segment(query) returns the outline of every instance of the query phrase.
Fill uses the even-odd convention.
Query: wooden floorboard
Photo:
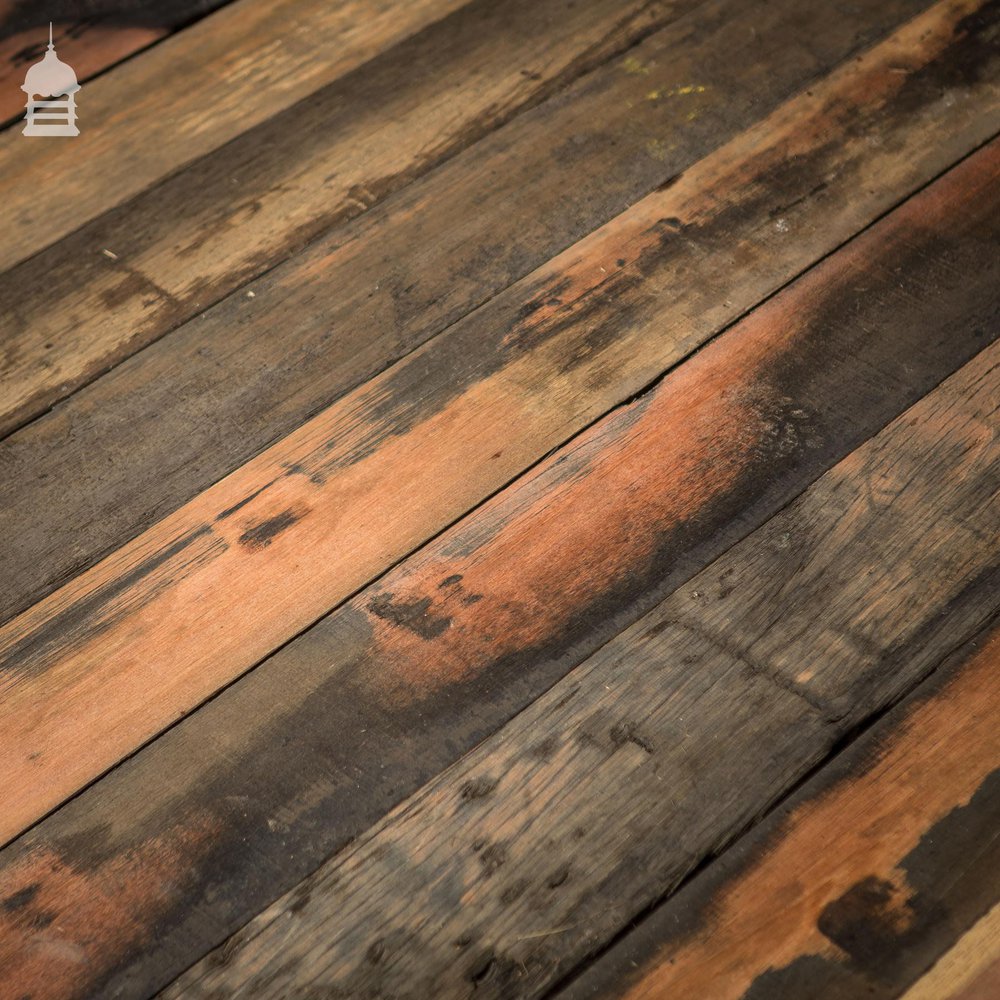
[[[992,1000],[1000,985],[996,674],[1000,620],[1000,0],[591,0],[162,0],[0,0],[0,220],[0,1000],[430,1000],[572,1000],[653,997],[717,1000]],[[79,137],[45,140],[3,125],[3,100],[20,96],[14,45],[48,21],[81,78]]]
[[[28,0],[14,0],[0,7],[0,127],[13,127],[16,119],[24,119],[26,96],[20,89],[29,66],[42,58],[46,50],[49,22],[53,21],[53,38],[59,58],[73,67],[80,83],[84,82],[221,6],[229,0],[157,0],[145,3],[134,0],[65,0],[38,5]]]
[[[568,91],[530,111],[372,211],[135,356],[0,446],[0,530],[10,541],[0,573],[0,618],[12,616],[173,511],[337,399],[646,195],[684,172],[919,7],[913,0],[869,1],[848,22],[833,5],[806,6],[789,0],[768,5],[766,26],[753,0],[714,0],[649,38],[626,57],[586,77]],[[907,39],[908,64],[899,65],[900,49],[884,49],[863,77],[873,92],[851,92],[845,81],[841,107],[811,106],[813,132],[784,138],[796,159],[774,148],[771,175],[758,180],[775,194],[766,211],[831,206],[833,194],[813,199],[809,194],[824,184],[841,193],[840,236],[845,237],[997,131],[997,50],[980,39],[974,1],[936,7],[927,37]],[[738,59],[751,38],[760,58],[780,59],[780,69],[762,68],[752,80]],[[742,184],[730,199],[752,212],[758,190]],[[706,77],[712,80],[704,93],[668,96]],[[837,116],[859,108],[854,121]],[[668,217],[687,217],[682,205]],[[83,536],[73,525],[89,523]]]
[[[210,16],[92,82],[78,97],[78,112],[92,123],[70,144],[29,143],[11,128],[0,134],[0,269],[6,270],[256,124],[282,112],[302,98],[460,6],[460,0],[237,0]]]
[[[4,674],[0,750],[7,762],[11,790],[0,833],[7,840],[307,626],[610,407],[622,401],[825,252],[912,184],[921,160],[909,143],[893,142],[880,183],[902,185],[887,191],[851,168],[860,156],[870,166],[871,133],[831,143],[826,100],[875,100],[874,123],[885,105],[876,86],[857,92],[859,82],[905,76],[884,73],[879,50],[829,80],[829,90],[804,94],[670,187],[656,192],[617,221],[396,367],[300,427],[296,432],[4,627],[0,637]],[[777,170],[795,141],[803,159],[816,149],[831,178],[821,197],[808,198],[815,174]],[[984,206],[991,206],[993,147],[963,173]],[[901,130],[921,148],[942,148],[926,142],[925,120],[914,115]],[[988,303],[971,293],[971,309],[989,308],[990,272],[979,266],[972,273]],[[987,257],[975,241],[992,238],[987,230],[971,227],[968,247],[976,260]],[[774,218],[795,229],[798,238],[788,241]],[[687,294],[677,295],[675,281],[683,274]],[[953,4],[935,12],[954,17]],[[240,615],[221,625],[233,607]]]
[[[999,535],[1000,345],[994,344],[829,472],[797,500],[591,657],[507,725],[255,919],[162,994],[165,1000],[245,993],[261,999],[294,995],[537,997],[757,816],[823,757],[836,739],[901,695],[1000,611],[997,554],[982,543]],[[801,625],[862,599],[870,620],[805,631]],[[825,661],[836,638],[836,682],[818,683],[812,670]],[[762,647],[755,623],[767,612],[773,646]],[[753,610],[735,621],[731,609],[743,601]],[[813,566],[822,566],[824,586],[813,586]],[[855,694],[850,713],[841,711],[844,692]],[[964,598],[942,601],[941,588]],[[841,929],[849,935],[849,914],[841,914]],[[985,775],[966,776],[974,790]],[[790,674],[785,649],[796,654]],[[804,595],[787,607],[788,594]]]
[[[697,3],[606,0],[581,4],[568,0],[496,3],[478,0],[394,46],[158,184],[0,276],[0,300],[10,303],[7,349],[11,360],[0,381],[0,435],[13,430],[303,247],[315,237],[360,214],[496,127]]]
[[[510,718],[573,666],[786,502],[997,335],[984,333],[995,312],[996,274],[979,266],[997,236],[998,149],[979,152],[741,322],[639,400],[619,410],[108,776],[0,854],[0,896],[13,899],[33,885],[43,911],[58,912],[64,936],[83,951],[97,981],[138,997],[177,969],[178,956],[209,948],[415,788]],[[927,606],[951,603],[955,629],[974,626],[990,593],[954,601],[966,581],[995,570],[995,555],[952,526],[909,555],[942,590],[925,589]],[[960,501],[972,509],[990,487],[989,442],[971,458]],[[908,619],[882,615],[898,634],[920,625],[920,593],[898,589],[888,603]],[[32,982],[39,969],[58,984],[49,955],[40,967],[31,949],[19,949],[25,960],[15,982]],[[924,528],[910,519],[888,538],[910,537]],[[954,543],[953,565],[942,567],[941,544]],[[887,554],[886,582],[899,567],[899,553]],[[830,716],[839,704],[823,687],[809,699],[830,699]],[[909,670],[920,672],[927,663],[914,652]],[[156,933],[159,947],[152,953],[141,946]],[[813,603],[833,604],[831,595],[812,595]],[[780,565],[771,572],[778,583],[788,576]]]
[[[831,1000],[862,996],[878,1000],[972,1000],[996,995],[1000,940],[997,928],[1000,882],[1000,630],[996,626],[966,648],[763,823],[645,921],[558,997],[562,1000],[598,1000],[709,996],[716,1000],[778,1000],[795,996]]]

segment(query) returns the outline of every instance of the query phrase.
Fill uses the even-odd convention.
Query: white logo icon
[[[75,136],[80,134],[76,124],[75,93],[81,89],[73,69],[58,59],[52,39],[52,25],[50,21],[48,49],[42,60],[29,68],[22,89],[28,96],[26,122],[23,134],[30,136]],[[35,100],[36,95],[47,99]]]

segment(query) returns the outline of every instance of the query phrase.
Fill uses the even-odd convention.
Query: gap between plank
[[[718,848],[705,854],[677,885],[653,901],[636,914],[613,935],[559,979],[541,995],[540,1000],[554,1000],[584,977],[602,958],[640,927],[674,897],[710,869],[800,792],[802,788],[843,757],[856,742],[867,734],[904,701],[911,697],[920,697],[920,691],[932,684],[940,669],[961,650],[975,648],[982,639],[1000,626],[1000,612],[996,612],[971,638],[958,641],[947,649],[931,667],[908,688],[900,692],[836,739],[825,757],[803,773],[789,788],[765,809],[735,832]]]
[[[186,318],[168,326],[160,333],[131,353],[124,355],[107,368],[81,380],[71,391],[37,413],[14,424],[0,436],[0,443],[43,418],[73,398],[76,394],[99,381],[125,362],[140,355],[155,344],[185,326],[196,321],[224,300],[238,296],[250,285],[259,281],[281,266],[377,208],[390,203],[414,184],[433,176],[455,158],[541,104],[554,98],[562,91],[624,55],[670,24],[686,19],[709,1],[701,0],[679,18],[668,16],[640,30],[636,36],[608,50],[602,58],[592,61],[592,51],[601,47],[599,42],[585,50],[548,84],[521,104],[502,115],[482,133],[464,143],[460,141],[427,169],[414,175],[382,199],[373,202],[354,215],[347,215],[331,227],[316,234],[287,256],[282,256],[222,294],[209,300]],[[164,175],[123,203],[82,224],[56,241],[41,248],[14,266],[20,267],[44,253],[57,243],[69,238],[112,212],[123,212],[134,202],[167,183],[196,164],[216,155],[245,134],[241,133],[219,147]],[[418,344],[399,357],[387,360],[385,364],[372,372],[365,381],[371,380],[419,349],[423,344]],[[523,275],[495,289],[488,299],[456,318],[456,323],[522,279]],[[287,109],[252,127],[263,128],[277,119],[293,113],[296,106],[313,98],[315,92]],[[622,24],[641,18],[644,11],[656,5],[656,0],[648,0],[645,4],[623,20],[614,30],[620,30]],[[386,53],[381,53],[319,89],[325,89],[358,72],[376,58],[384,57]],[[443,18],[421,29],[417,34],[428,32],[466,8],[467,4]],[[328,403],[306,413],[303,424],[325,407]],[[266,450],[277,438],[264,443],[248,460]],[[414,36],[407,36],[385,52],[391,52]],[[555,256],[572,246],[572,242],[556,249]],[[427,339],[438,337],[454,324],[450,324]],[[805,89],[821,75],[810,77]],[[152,44],[165,41],[172,33]],[[67,581],[59,580],[55,586]],[[133,535],[121,542],[130,541]],[[152,45],[140,51],[147,51]]]

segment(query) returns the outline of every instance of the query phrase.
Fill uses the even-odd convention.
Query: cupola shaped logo
[[[22,89],[28,95],[26,121],[23,134],[30,136],[76,136],[80,133],[76,125],[75,93],[81,89],[73,69],[58,59],[52,39],[52,25],[50,21],[48,49],[42,60],[29,68]]]

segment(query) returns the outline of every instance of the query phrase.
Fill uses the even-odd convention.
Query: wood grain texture
[[[12,785],[0,835],[7,838],[245,670],[604,411],[630,395],[836,243],[897,192],[870,186],[870,132],[857,133],[853,116],[842,142],[830,143],[828,100],[864,107],[869,99],[886,108],[872,82],[884,78],[881,52],[780,112],[537,273],[430,345],[335,405],[11,623],[0,632],[5,698],[0,748]],[[993,315],[991,257],[997,149],[993,146],[921,205],[967,215],[971,238],[955,250],[988,262],[976,268],[969,308]],[[881,183],[913,183],[911,146],[893,143]],[[835,171],[821,197],[809,199],[817,167]],[[955,280],[939,270],[932,275],[942,289]],[[770,221],[777,209],[794,239]],[[802,151],[785,173],[793,142]],[[934,264],[917,257],[914,272]]]
[[[82,83],[224,4],[228,0],[170,0],[145,3],[138,0],[64,0],[40,5],[29,0],[0,0],[0,128],[13,125],[15,119],[24,119],[26,95],[19,89],[29,66],[43,58],[46,49],[49,21],[53,22],[53,36],[60,59],[73,67],[78,79]]]
[[[959,939],[953,947],[922,977],[903,995],[903,1000],[989,1000],[1000,992],[1000,905],[996,905]]]
[[[765,809],[828,752],[832,741],[906,691],[1000,608],[998,553],[975,535],[996,539],[1000,514],[1000,344],[994,344],[816,482],[799,498],[582,664],[496,734],[392,812],[355,845],[317,870],[164,992],[165,1000],[240,994],[266,999],[315,996],[472,997],[539,997],[575,964],[600,947]],[[781,656],[765,659],[737,620],[716,631],[718,609],[730,591],[753,599],[758,588],[770,589],[771,633],[796,640],[805,665],[823,664],[838,606],[862,593],[879,629],[837,663],[856,697],[848,719],[804,677],[788,679]],[[814,563],[826,565],[825,590],[810,589],[812,630],[798,642],[802,604],[785,610],[787,595]],[[894,478],[900,465],[918,470],[892,505],[870,502],[872,483]],[[975,589],[966,605],[941,601],[942,588]],[[822,544],[835,535],[841,542],[839,561],[828,563]],[[877,656],[885,684],[868,684],[872,659]],[[895,546],[869,544],[891,534]],[[914,539],[924,557],[914,566]]]
[[[610,407],[622,401],[849,234],[881,207],[914,182],[929,122],[917,115],[889,133],[918,143],[893,142],[886,161],[873,162],[870,132],[855,129],[879,122],[906,73],[886,74],[881,60],[899,50],[891,44],[790,105],[529,278],[423,349],[335,405],[1,629],[0,754],[11,782],[0,838],[7,839],[244,671]],[[922,205],[966,216],[970,238],[954,250],[976,260],[968,308],[992,316],[994,221],[997,151],[995,144]],[[941,290],[967,276],[950,275],[918,256],[914,268],[929,267]],[[843,114],[846,133],[831,141],[829,100]],[[959,4],[939,9],[946,40]],[[829,178],[821,196],[810,198],[818,168]],[[923,22],[907,28],[934,38]],[[970,329],[992,330],[985,318]]]
[[[837,460],[928,390],[995,333],[996,275],[979,267],[996,232],[997,150],[982,151],[779,295],[668,376],[656,390],[610,416],[50,817],[0,855],[0,899],[32,891],[38,905],[24,915],[57,913],[58,943],[72,959],[56,966],[43,938],[5,926],[0,938],[17,942],[12,984],[48,996],[100,993],[145,996],[363,830],[399,800],[501,725],[573,666],[789,500]],[[261,551],[276,549],[295,527],[277,505],[257,510],[272,486],[222,519],[250,512],[242,530]],[[607,303],[640,323],[644,312],[619,290]],[[295,481],[323,470],[299,463]],[[420,455],[432,453],[418,438],[404,434]],[[424,365],[420,375],[428,386],[434,369]],[[657,297],[648,304],[663,321]]]
[[[0,446],[0,532],[8,541],[0,574],[0,616],[10,617],[172,511],[310,417],[656,187],[676,177],[764,112],[899,17],[913,0],[865,1],[863,13],[846,21],[834,5],[809,6],[782,0],[768,6],[766,31],[756,2],[741,3],[739,18],[726,2],[700,8],[631,51],[643,74],[627,59],[604,68],[480,142],[426,178],[253,285],[253,300],[241,291],[130,360]],[[845,237],[996,131],[999,122],[997,20],[965,0],[936,9],[925,37],[914,36],[848,78],[831,106],[804,107],[813,124],[807,134],[768,132],[754,131],[753,141],[771,146],[770,173],[753,172],[755,188],[739,177],[716,210],[739,227],[768,226],[766,214],[829,208],[830,236]],[[756,235],[806,247],[815,238],[826,253],[836,242],[801,227]],[[741,60],[748,47],[776,66],[748,78]],[[649,93],[668,93],[709,78],[706,93],[647,100]],[[738,244],[726,245],[719,227],[712,234],[735,268],[743,267]],[[776,195],[753,221],[746,216],[759,201],[761,185]],[[674,211],[650,223],[691,215],[680,201]],[[685,232],[673,241],[701,257]],[[746,144],[732,154],[746,159],[755,152]],[[687,194],[711,212],[696,187]],[[597,270],[586,279],[589,286],[606,276]],[[48,455],[47,469],[38,468],[37,454]],[[850,90],[864,80],[871,92]]]
[[[786,804],[647,919],[560,996],[560,1000],[712,996],[713,1000],[774,1000],[791,997],[839,1000],[854,998],[925,1000],[996,995],[983,989],[996,982],[1000,888],[1000,727],[1000,630],[996,629],[968,648],[815,777]]]
[[[13,266],[254,125],[290,108],[295,102],[460,6],[459,0],[238,0],[146,52],[141,60],[130,60],[94,81],[78,97],[81,134],[70,144],[30,143],[15,129],[0,133],[0,271]]]
[[[583,4],[568,0],[488,2],[479,0],[392,48],[131,200],[0,276],[5,339],[0,377],[0,435],[12,430],[307,244],[313,237],[361,213],[492,129],[696,3],[604,0]]]

